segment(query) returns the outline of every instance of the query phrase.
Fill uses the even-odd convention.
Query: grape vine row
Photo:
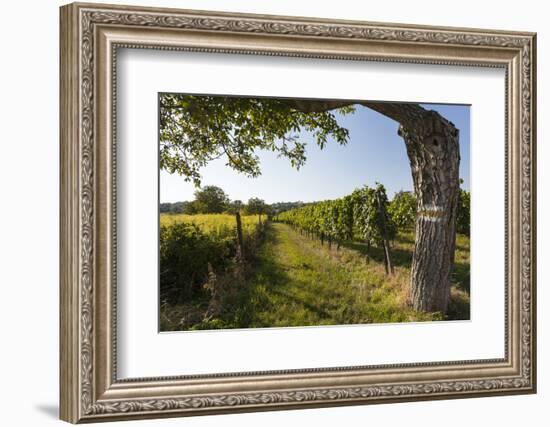
[[[377,184],[375,188],[365,186],[340,199],[317,202],[283,212],[277,215],[274,220],[288,224],[306,235],[320,239],[321,243],[328,242],[329,246],[335,243],[338,249],[343,242],[358,238],[367,244],[367,255],[371,245],[387,249],[387,242],[395,238],[396,232],[396,227],[388,213],[388,199],[383,184]],[[387,267],[391,267],[391,263],[388,258],[385,262],[390,263]]]

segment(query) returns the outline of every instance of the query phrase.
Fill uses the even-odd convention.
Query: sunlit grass
[[[408,268],[398,266],[393,276],[386,275],[382,263],[371,260],[368,264],[360,251],[343,247],[337,250],[334,244],[330,250],[327,245],[298,234],[283,224],[272,224],[270,232],[275,234],[274,239],[268,239],[259,254],[260,260],[256,273],[249,284],[253,316],[253,322],[256,327],[277,326],[299,326],[380,323],[434,320],[443,318],[439,313],[416,313],[407,303],[406,296],[408,288]]]

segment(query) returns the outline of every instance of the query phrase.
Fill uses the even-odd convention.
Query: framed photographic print
[[[61,419],[74,423],[84,422],[527,393],[536,391],[535,252],[535,33],[450,28],[73,3],[61,8]]]

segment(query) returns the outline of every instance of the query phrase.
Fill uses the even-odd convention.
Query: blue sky
[[[349,143],[343,147],[331,140],[323,150],[319,149],[312,137],[306,133],[301,136],[307,143],[307,162],[299,171],[291,167],[289,160],[285,158],[278,158],[276,153],[261,151],[257,153],[260,158],[262,175],[256,178],[249,178],[228,167],[224,158],[213,161],[202,170],[202,186],[213,185],[221,187],[231,199],[245,201],[252,197],[259,197],[269,203],[300,200],[306,202],[339,198],[366,184],[372,186],[377,182],[384,184],[390,198],[399,190],[412,190],[412,180],[409,163],[403,139],[397,133],[398,123],[363,106],[357,106],[355,113],[346,116],[336,115],[339,124],[349,130]],[[461,105],[422,104],[425,108],[436,110],[455,125],[460,131],[460,176],[464,181],[462,188],[469,190],[470,186],[470,107]],[[183,177],[160,171],[160,202],[174,202],[194,199],[193,193],[196,189],[192,183],[185,181]]]

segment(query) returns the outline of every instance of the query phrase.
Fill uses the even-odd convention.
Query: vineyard
[[[261,215],[230,212],[215,214],[160,214],[161,330],[204,329],[362,323],[442,319],[443,313],[422,313],[412,310],[408,301],[408,291],[411,261],[414,248],[414,226],[416,218],[416,200],[410,192],[397,193],[389,202],[384,186],[379,184],[373,188],[365,186],[340,199],[298,205],[285,211]],[[461,190],[457,220],[457,245],[450,307],[445,319],[469,319],[469,193]]]
[[[357,238],[367,243],[367,258],[369,254],[369,249],[371,245],[384,248],[384,260],[386,271],[391,273],[392,267],[389,251],[389,241],[395,237],[396,231],[394,224],[389,218],[387,209],[388,201],[385,189],[380,183],[376,188],[365,187],[356,190],[350,195],[340,199],[325,201],[308,205],[304,207],[287,211],[280,214],[274,219],[290,225],[312,237],[317,237],[323,244],[326,240],[330,248],[335,242],[338,249],[344,241],[353,240]]]

